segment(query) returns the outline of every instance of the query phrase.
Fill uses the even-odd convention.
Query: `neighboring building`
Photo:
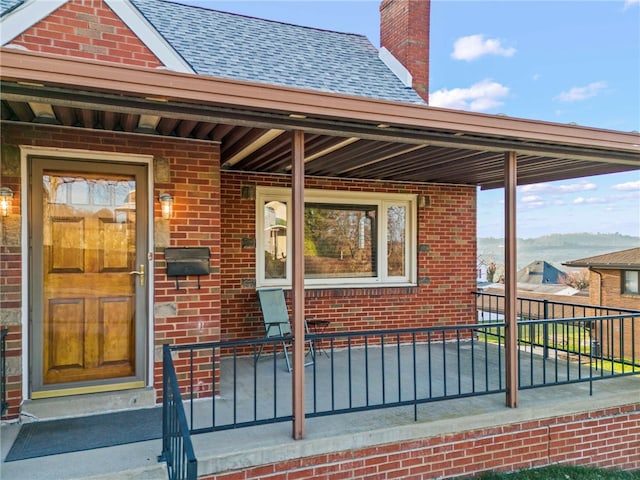
[[[590,273],[590,304],[595,305],[640,311],[640,247],[565,262],[565,266],[588,268]],[[600,322],[597,327],[592,333],[593,338],[597,339],[605,353],[610,352],[614,358],[637,358],[640,351],[640,336],[635,335],[636,343],[632,342],[633,334],[637,329],[631,318],[623,321],[617,320]]]
[[[562,283],[563,272],[552,265],[545,261],[535,261],[518,271],[517,278],[518,283],[523,283],[539,285],[560,284]]]
[[[564,265],[571,267],[581,267],[589,269],[589,289],[590,301],[594,305],[640,310],[640,247],[565,262]]]
[[[128,405],[145,406],[161,398],[161,345],[257,338],[265,333],[255,290],[271,285],[292,289],[295,260],[306,266],[304,303],[310,316],[332,320],[331,327],[340,331],[475,323],[476,249],[476,188],[500,188],[518,159],[518,184],[634,170],[640,137],[634,134],[427,107],[429,1],[384,0],[381,4],[382,54],[363,36],[307,28],[158,0],[2,1],[2,187],[12,190],[12,203],[2,218],[0,321],[8,328],[9,418],[16,418],[25,405],[50,398],[102,392],[100,408],[129,393]],[[207,266],[178,281],[168,270],[168,248],[177,248],[195,264],[206,258]],[[305,246],[293,252],[292,219],[307,215]],[[292,192],[304,190],[304,202],[292,202]]]
[[[564,272],[545,261],[535,261],[518,271],[517,276],[518,289],[525,296],[530,292],[534,292],[551,295],[570,296],[577,294],[580,291],[563,283]]]

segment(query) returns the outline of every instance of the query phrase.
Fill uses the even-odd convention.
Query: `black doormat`
[[[158,407],[150,408],[125,411],[91,416],[57,420],[32,422],[22,425],[15,441],[5,459],[6,462],[99,448],[162,438],[162,409]]]

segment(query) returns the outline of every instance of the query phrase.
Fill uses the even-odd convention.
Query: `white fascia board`
[[[392,72],[402,81],[404,85],[408,87],[412,87],[412,76],[408,69],[387,49],[382,46],[379,52],[379,57]]]
[[[28,0],[0,20],[0,41],[2,46],[6,45],[14,39],[34,25],[41,21],[67,2],[69,0]]]
[[[133,32],[156,56],[164,65],[168,69],[178,72],[187,73],[195,73],[188,63],[186,62],[160,34],[128,0],[105,0],[105,2],[113,11]]]

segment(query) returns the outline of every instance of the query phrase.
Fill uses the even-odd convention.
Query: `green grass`
[[[545,330],[541,325],[536,325],[530,328],[521,324],[518,329],[518,337],[519,341],[525,344],[533,343],[537,345],[545,345],[553,349],[567,350],[573,353],[589,354],[591,350],[590,338],[589,331],[578,325],[564,324],[550,324],[546,330],[546,342],[544,334]],[[497,343],[498,341],[497,336],[504,336],[504,327],[492,327],[484,329],[485,332],[480,331],[478,335],[479,339]]]
[[[627,361],[627,363],[619,362],[613,362],[605,360],[599,360],[591,363],[592,366],[599,368],[606,373],[619,373],[617,374],[636,372],[640,373],[640,369],[631,364],[630,360]]]
[[[473,478],[480,480],[640,480],[640,472],[630,472],[618,470],[607,470],[595,468],[578,466],[565,466],[556,465],[552,466],[506,473],[486,473]]]
[[[550,323],[547,329],[547,347],[552,350],[568,351],[575,355],[579,353],[586,356],[591,355],[591,345],[589,331],[578,325]],[[638,371],[638,367],[633,365],[630,359],[615,361],[594,358],[590,366],[599,368],[608,373],[632,373]],[[518,329],[518,341],[526,345],[532,342],[539,346],[544,344],[544,331],[539,325],[532,329],[522,326]],[[504,344],[504,338],[499,340],[498,337],[504,336],[504,327],[490,327],[478,331],[478,340],[482,342],[499,343]]]

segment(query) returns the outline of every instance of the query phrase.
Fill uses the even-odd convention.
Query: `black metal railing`
[[[640,312],[633,314],[551,320],[535,320],[518,322],[518,351],[519,389],[525,389],[554,385],[592,381],[598,379],[640,374]],[[502,339],[502,332],[496,333],[484,328],[484,334],[491,337]]]
[[[5,328],[5,329],[0,330],[0,376],[1,374],[0,383],[0,415],[3,415],[8,408],[7,395],[7,390],[6,386],[7,382],[6,367],[6,339],[9,330]]]
[[[518,297],[516,307],[517,312],[520,320],[553,319],[581,318],[640,313],[640,311],[631,309],[564,302],[523,297]],[[476,304],[478,312],[478,321],[482,322],[483,320],[494,321],[501,319],[504,312],[504,295],[477,291],[472,293],[476,298]]]
[[[485,321],[479,324],[430,328],[311,334],[306,337],[316,348],[306,353],[316,359],[306,369],[305,401],[306,417],[313,417],[392,407],[412,406],[415,419],[418,405],[435,401],[505,392],[504,322],[500,321]],[[291,420],[291,378],[282,355],[282,341],[288,339],[276,338],[167,347],[173,354],[185,401],[190,433],[200,433]],[[640,374],[640,312],[628,314],[559,319],[538,319],[518,322],[518,357],[519,387],[524,389]],[[604,343],[595,346],[594,337]],[[258,361],[257,351],[264,351]]]
[[[548,358],[550,353],[563,352],[573,355],[579,355],[593,351],[596,357],[611,361],[621,360],[635,352],[627,351],[636,345],[627,338],[627,348],[624,355],[619,355],[619,343],[615,337],[620,335],[617,330],[622,324],[623,330],[626,323],[614,320],[591,323],[588,319],[629,315],[639,315],[640,311],[613,307],[575,304],[547,300],[518,297],[516,307],[519,325],[518,339],[520,347],[542,348],[544,357]],[[476,298],[479,323],[503,321],[504,307],[504,295],[473,292]],[[632,336],[637,340],[640,334],[632,332],[636,322],[628,319],[627,336]],[[540,322],[535,320],[550,320],[545,322]],[[526,327],[520,324],[526,321]],[[496,332],[493,336],[498,337]]]
[[[316,357],[312,363],[307,357],[306,378],[306,417],[316,417],[335,414],[401,406],[413,406],[416,417],[418,404],[441,400],[503,392],[505,383],[501,369],[489,367],[490,364],[504,364],[504,353],[487,336],[480,342],[472,325],[431,328],[350,332],[335,334],[311,334],[306,337],[315,347],[315,351],[307,351],[307,355]],[[283,337],[264,339],[171,346],[182,368],[179,375],[189,379],[185,394],[190,430],[192,434],[292,420],[291,401],[291,377],[281,351],[274,347],[282,344]],[[202,374],[204,365],[213,365],[214,369],[206,377]],[[496,323],[493,327],[501,330],[504,325]],[[257,361],[257,353],[262,348],[263,352]],[[217,400],[209,400],[217,394]],[[254,354],[245,355],[248,350]]]
[[[163,420],[162,451],[158,461],[166,461],[169,480],[197,480],[197,460],[194,453],[179,386],[170,350],[166,344],[163,350]]]

